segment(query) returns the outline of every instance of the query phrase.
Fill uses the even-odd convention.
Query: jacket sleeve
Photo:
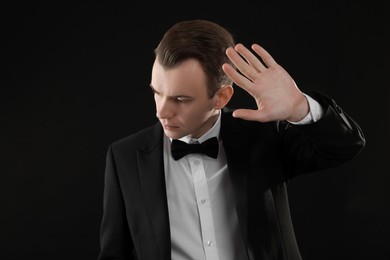
[[[116,169],[112,146],[110,146],[107,153],[104,184],[103,207],[103,214],[100,232],[100,244],[101,250],[97,260],[103,260],[116,259],[114,260],[124,259],[128,260],[135,259],[132,253],[133,249],[133,244],[127,223],[123,198],[120,186]]]
[[[366,141],[363,133],[359,125],[347,114],[342,109],[334,100],[319,92],[310,92],[309,95],[321,104],[324,109],[324,116],[317,122],[304,125],[294,125],[286,123],[280,123],[278,127],[281,138],[281,149],[286,165],[287,171],[290,175],[289,178],[305,173],[338,166],[351,160],[357,156],[365,146]]]

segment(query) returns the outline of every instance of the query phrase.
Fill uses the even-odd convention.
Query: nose
[[[169,100],[165,99],[160,99],[162,100],[156,101],[156,114],[157,118],[162,119],[169,119],[173,117],[174,117],[175,112],[174,111],[173,105]]]

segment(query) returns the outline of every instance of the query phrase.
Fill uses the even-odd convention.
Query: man
[[[158,123],[148,128],[113,143],[108,150],[105,177],[104,210],[101,228],[101,252],[98,259],[159,259],[192,260],[301,259],[290,217],[286,187],[288,180],[298,175],[340,165],[354,158],[364,146],[365,139],[358,125],[331,99],[320,93],[302,93],[289,75],[261,46],[254,44],[251,51],[241,44],[235,44],[232,36],[227,30],[212,22],[200,20],[178,22],[167,31],[155,51],[156,57],[153,66],[150,86],[154,94]],[[233,111],[225,108],[233,94],[233,82],[253,96],[258,107],[254,110],[238,109]]]

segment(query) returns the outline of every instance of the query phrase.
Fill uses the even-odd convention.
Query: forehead
[[[153,65],[152,72],[151,84],[154,89],[159,92],[164,93],[168,95],[176,95],[181,94],[190,95],[194,95],[207,92],[206,75],[203,70],[199,62],[195,59],[191,59],[184,61],[173,68],[166,69],[161,65],[157,59],[156,59]]]

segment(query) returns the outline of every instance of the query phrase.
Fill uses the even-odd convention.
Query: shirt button
[[[210,240],[208,241],[207,242],[207,246],[212,246],[213,244],[214,243]]]
[[[196,159],[194,162],[195,165],[198,165],[199,163],[198,159],[197,161]]]
[[[203,204],[207,201],[204,199],[202,199],[201,202]]]

